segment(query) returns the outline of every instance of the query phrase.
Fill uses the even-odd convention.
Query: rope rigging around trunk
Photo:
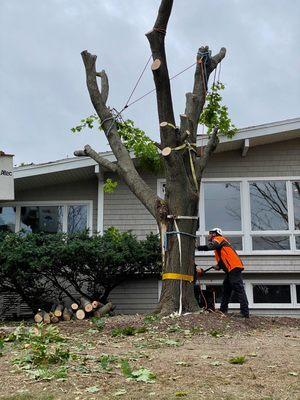
[[[197,238],[197,236],[186,232],[181,232],[178,227],[176,220],[179,219],[188,219],[186,220],[195,219],[199,218],[196,216],[179,216],[177,217],[172,215],[168,215],[168,218],[173,218],[174,222],[175,231],[165,232],[164,243],[164,249],[167,250],[168,242],[167,244],[168,235],[175,235],[177,236],[179,252],[179,257],[180,271],[182,271],[182,250],[181,235],[188,236],[188,237]],[[167,273],[162,274],[162,279],[164,280],[168,279],[173,280],[180,280],[180,290],[179,307],[178,314],[181,315],[182,313],[182,303],[183,285],[183,281],[187,281],[190,283],[192,283],[194,279],[194,275],[188,275],[180,273]]]
[[[198,183],[194,164],[192,156],[192,152],[197,153],[196,147],[196,143],[192,143],[185,140],[185,142],[181,145],[174,148],[168,147],[164,148],[162,151],[162,155],[165,156],[169,155],[172,151],[176,151],[183,150],[187,149],[189,154],[189,159],[192,176],[196,191],[198,191],[199,186]],[[169,123],[165,123],[168,125],[173,127],[173,125]]]

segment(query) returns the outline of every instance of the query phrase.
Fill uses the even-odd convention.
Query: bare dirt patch
[[[0,360],[0,399],[22,400],[39,399],[44,400],[119,399],[176,399],[181,397],[186,399],[261,400],[300,400],[300,319],[282,318],[253,317],[246,321],[232,316],[224,318],[216,314],[191,314],[177,318],[166,318],[158,320],[141,316],[118,316],[105,319],[105,325],[102,331],[97,330],[97,326],[88,321],[59,323],[58,327],[61,333],[68,338],[67,344],[73,357],[67,364],[67,379],[34,380],[24,370],[20,370],[11,362],[20,353],[21,349],[12,343],[5,343]],[[129,380],[126,371],[126,365],[134,372],[139,371],[140,375]],[[13,328],[0,326],[0,337],[6,335]],[[229,363],[231,359],[243,362],[239,364]],[[138,376],[150,382],[138,381]],[[125,332],[131,336],[120,335]]]

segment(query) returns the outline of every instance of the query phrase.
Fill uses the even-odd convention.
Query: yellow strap
[[[163,280],[169,279],[174,280],[182,280],[186,281],[193,282],[194,278],[192,275],[188,275],[176,273],[165,273],[161,275]]]

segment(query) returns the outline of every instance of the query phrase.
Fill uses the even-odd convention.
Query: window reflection
[[[0,231],[9,232],[15,232],[16,214],[16,208],[12,207],[0,207]]]
[[[290,250],[290,241],[288,236],[253,236],[252,239],[252,246],[253,250]]]
[[[251,220],[252,230],[288,230],[288,214],[286,190],[286,183],[283,181],[271,181],[269,182],[254,182],[250,183],[251,216]]]
[[[207,182],[204,186],[205,217],[205,223],[206,231],[216,226],[228,231],[237,231],[241,230],[241,215],[240,192],[240,183],[236,182],[232,183],[228,182]]]
[[[224,237],[226,237],[226,238],[233,247],[235,250],[239,250],[239,251],[243,250],[243,243],[242,236],[229,236],[225,234]],[[208,237],[205,237],[205,241],[207,245],[208,242]]]
[[[87,229],[87,206],[85,205],[74,205],[68,207],[68,232],[71,233],[79,232],[84,230]]]
[[[266,285],[258,284],[253,286],[253,299],[254,303],[291,303],[291,298],[290,285]]]
[[[21,207],[21,228],[27,232],[38,233],[42,232],[47,233],[56,233],[62,231],[63,217],[63,208],[60,206],[28,206],[24,207]]]
[[[294,206],[294,210],[295,228],[296,230],[300,230],[300,181],[297,181],[292,183],[292,187]]]

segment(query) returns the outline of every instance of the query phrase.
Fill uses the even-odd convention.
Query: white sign
[[[13,166],[13,156],[11,155],[7,155],[0,152],[0,200],[14,200],[14,187]]]

